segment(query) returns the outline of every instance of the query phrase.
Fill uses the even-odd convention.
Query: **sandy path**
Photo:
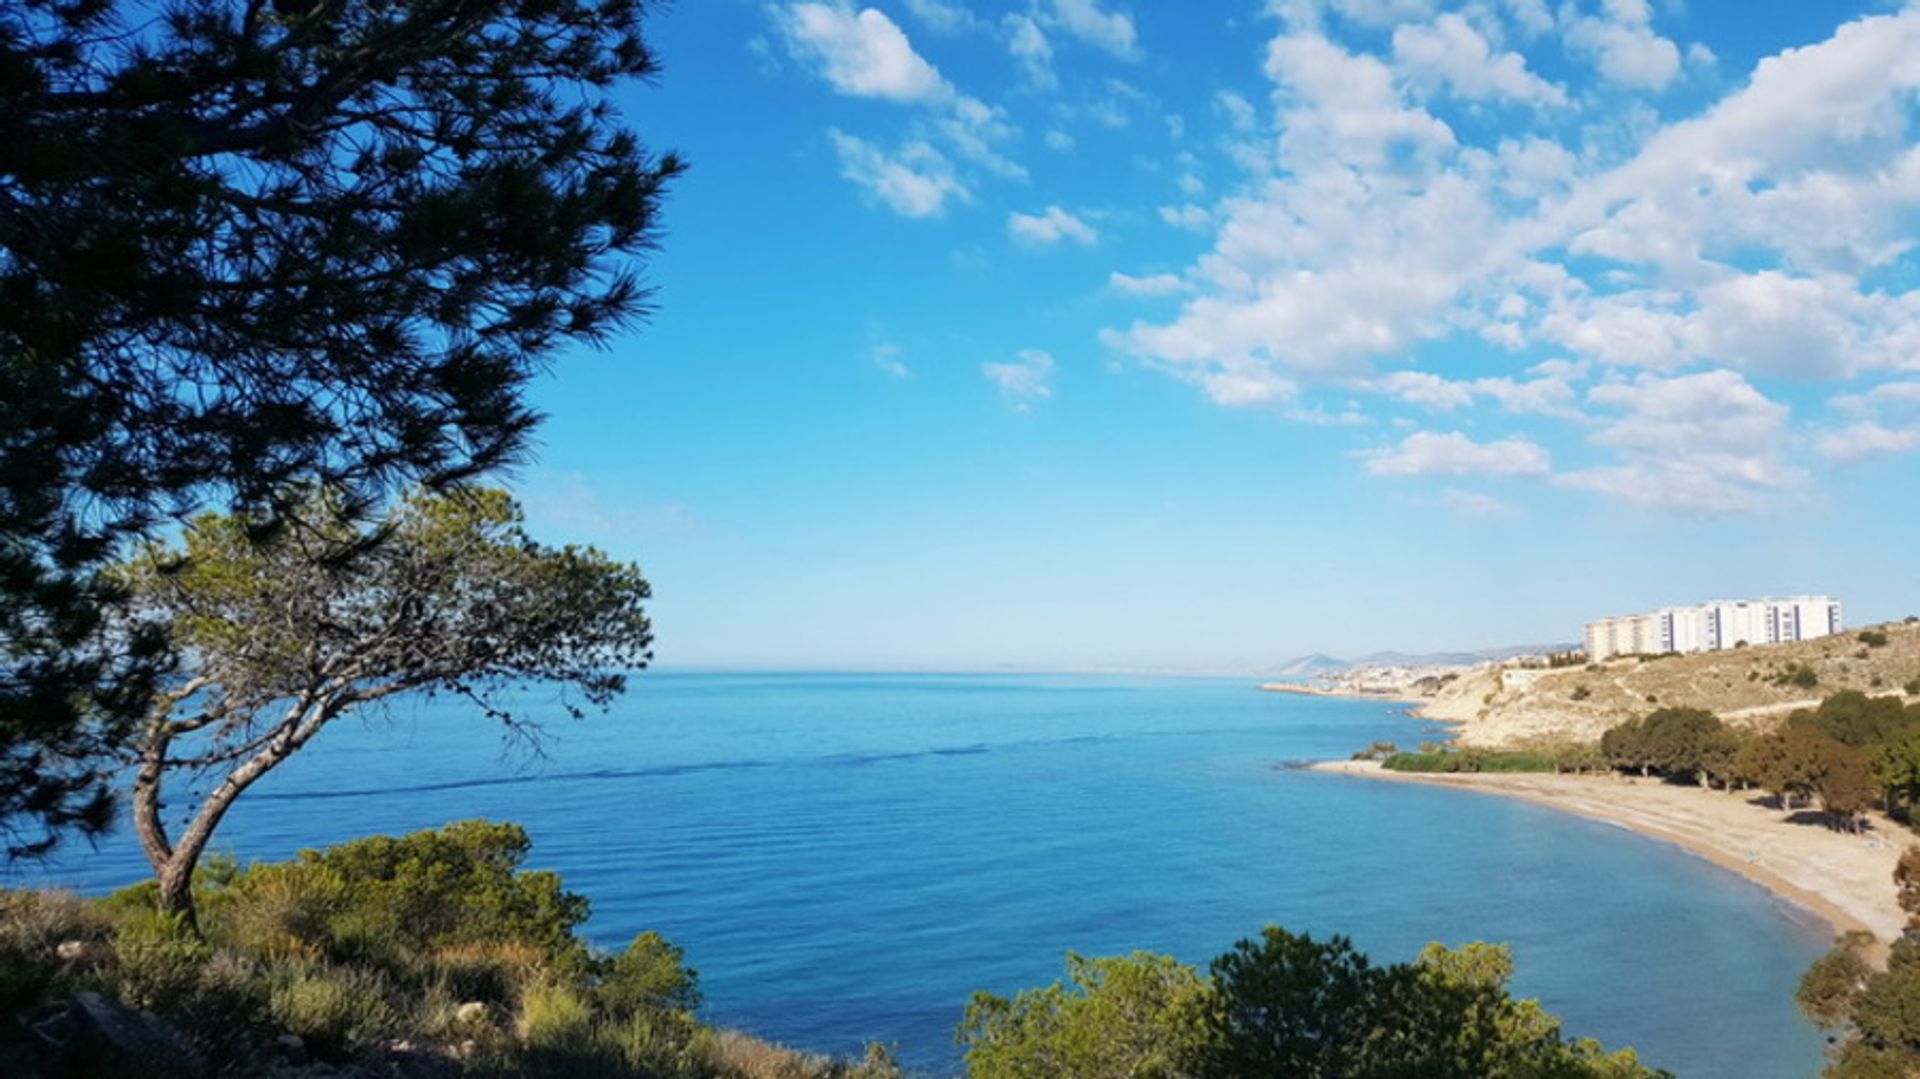
[[[1418,782],[1515,797],[1627,828],[1641,834],[1668,841],[1765,886],[1782,897],[1810,909],[1839,930],[1864,929],[1888,943],[1901,933],[1907,919],[1896,903],[1892,874],[1900,852],[1916,838],[1899,824],[1874,815],[1869,830],[1857,836],[1834,832],[1818,825],[1789,823],[1779,811],[1749,803],[1750,794],[1731,794],[1626,777],[1531,774],[1438,775],[1386,772],[1373,762],[1342,761],[1312,765],[1315,771],[1401,782]]]

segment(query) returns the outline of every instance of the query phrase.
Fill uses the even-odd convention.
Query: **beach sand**
[[[1670,842],[1752,880],[1821,917],[1838,931],[1864,929],[1881,941],[1877,954],[1903,931],[1907,918],[1897,905],[1892,875],[1901,852],[1917,839],[1903,827],[1880,816],[1871,816],[1869,829],[1856,836],[1832,831],[1816,823],[1791,823],[1781,811],[1751,802],[1757,793],[1728,793],[1621,776],[1529,774],[1421,774],[1384,771],[1376,762],[1344,761],[1313,764],[1315,771],[1369,779],[1429,784],[1518,798],[1630,829],[1640,834]]]

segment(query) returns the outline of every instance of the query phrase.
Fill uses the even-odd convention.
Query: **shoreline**
[[[1612,825],[1673,845],[1764,887],[1775,896],[1815,915],[1838,935],[1856,929],[1872,934],[1877,943],[1870,951],[1876,963],[1884,961],[1886,947],[1904,931],[1906,916],[1897,905],[1891,874],[1901,851],[1915,840],[1898,825],[1878,815],[1869,816],[1871,832],[1857,836],[1832,832],[1819,825],[1790,823],[1778,810],[1753,805],[1740,796],[1627,777],[1517,773],[1432,774],[1388,772],[1372,761],[1328,761],[1308,765],[1310,771],[1353,778],[1415,783],[1514,798]]]
[[[1375,692],[1363,690],[1325,687],[1303,683],[1281,682],[1268,682],[1257,685],[1259,691],[1285,693],[1304,696],[1373,701],[1388,704],[1400,704],[1416,706],[1422,703],[1422,699],[1388,692]],[[1410,710],[1409,714],[1418,715]]]

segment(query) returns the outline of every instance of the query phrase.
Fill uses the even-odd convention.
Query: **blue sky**
[[[1920,78],[1920,8],[1884,3],[1313,0],[1182,5],[1106,0],[682,1],[651,18],[663,77],[622,95],[626,116],[651,144],[691,158],[648,272],[660,307],[649,325],[603,352],[567,357],[536,389],[543,449],[513,480],[541,537],[590,543],[641,563],[653,583],[661,665],[857,669],[1250,669],[1308,651],[1428,650],[1576,639],[1586,618],[1713,597],[1825,590],[1858,622],[1920,612],[1920,255],[1920,154],[1913,129]]]

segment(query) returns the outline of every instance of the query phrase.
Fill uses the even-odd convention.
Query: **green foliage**
[[[1589,1043],[1563,1041],[1556,1023],[1532,1002],[1513,1002],[1504,988],[1511,966],[1505,949],[1474,945],[1457,953],[1430,947],[1414,964],[1374,967],[1342,937],[1322,943],[1269,926],[1258,941],[1244,940],[1212,965],[1216,1001],[1208,1016],[1209,1037],[1195,1071],[1204,1079],[1234,1079],[1255,1075],[1372,1079],[1405,1076],[1426,1079],[1516,1079],[1541,1076],[1655,1076],[1663,1074],[1640,1067],[1630,1054],[1607,1055]]]
[[[1899,697],[1890,695],[1874,697],[1856,690],[1843,690],[1825,697],[1815,710],[1797,710],[1787,719],[1790,725],[1809,726],[1844,744],[1861,748],[1868,748],[1893,742],[1911,732],[1920,731],[1920,705],[1906,706]]]
[[[1068,1075],[1087,1079],[1184,1079],[1201,1042],[1201,1019],[1211,992],[1194,970],[1169,957],[1142,953],[1120,958],[1091,959],[1069,952],[1066,982],[1020,993],[1011,1000],[979,992],[968,1005],[956,1038],[964,1048],[969,1075],[979,1079],[1041,1079]]]
[[[1920,926],[1920,846],[1909,846],[1898,861],[1893,876],[1897,891],[1897,901],[1902,910],[1907,913],[1909,926]]]
[[[1795,1002],[1809,1018],[1822,1027],[1839,1028],[1847,1024],[1860,995],[1865,989],[1873,971],[1864,954],[1872,939],[1872,935],[1861,931],[1851,931],[1837,939],[1834,949],[1817,961],[1804,973],[1795,991]]]
[[[696,971],[684,965],[682,951],[655,932],[649,931],[636,936],[625,950],[599,963],[597,995],[602,1006],[615,1014],[626,1015],[647,1011],[669,1011],[692,1012],[699,1007],[701,1000]]]
[[[1866,630],[1858,633],[1857,640],[1871,648],[1886,647],[1890,642],[1890,636],[1883,630]]]
[[[4,7],[5,137],[0,148],[8,211],[0,220],[0,606],[0,825],[16,852],[41,853],[67,828],[98,833],[113,815],[106,766],[168,670],[163,634],[113,627],[123,596],[97,572],[129,539],[164,531],[179,506],[217,500],[288,516],[280,495],[300,480],[342,486],[364,507],[407,478],[444,488],[519,459],[538,419],[521,394],[555,357],[633,324],[647,309],[637,261],[655,239],[660,203],[681,162],[648,154],[614,109],[615,88],[658,69],[640,33],[646,3],[606,0],[178,4],[33,1]]]
[[[1465,747],[1454,749],[1441,749],[1435,752],[1410,753],[1402,752],[1388,756],[1382,762],[1382,768],[1395,771],[1421,773],[1546,773],[1564,770],[1565,759],[1552,750],[1527,749],[1523,750],[1489,750],[1476,747]]]
[[[642,605],[650,593],[638,570],[587,548],[546,548],[524,534],[520,507],[503,491],[470,489],[448,494],[413,493],[371,528],[354,518],[339,492],[316,488],[298,506],[308,526],[261,540],[267,521],[257,515],[203,515],[188,526],[178,548],[151,543],[118,570],[145,610],[165,623],[190,656],[188,687],[156,700],[141,740],[142,767],[134,773],[134,821],[159,879],[158,907],[192,915],[194,895],[185,883],[234,799],[342,715],[402,692],[456,692],[513,732],[528,733],[500,699],[509,687],[548,682],[562,689],[561,704],[580,716],[582,705],[604,707],[624,690],[628,674],[650,661],[651,630]],[[170,776],[203,774],[220,776],[183,829],[170,837],[160,810]]]
[[[341,1057],[376,1048],[402,1033],[402,1015],[390,1002],[391,989],[385,976],[367,968],[317,966],[291,973],[272,987],[268,1000],[268,1016],[283,1029],[300,1036],[318,1054],[329,1057]]]
[[[1578,701],[1582,701],[1590,698],[1592,694],[1588,686],[1584,684],[1580,684],[1575,686],[1569,695],[1571,700]]]
[[[1514,1001],[1506,991],[1513,964],[1506,948],[1475,943],[1454,951],[1432,944],[1412,963],[1378,968],[1339,936],[1322,943],[1269,926],[1257,940],[1244,940],[1213,962],[1209,979],[1165,956],[1137,955],[1106,960],[1069,956],[1067,982],[1005,998],[978,993],[958,1033],[972,1079],[1125,1079],[1242,1079],[1251,1075],[1308,1079],[1647,1079],[1666,1075],[1640,1066],[1630,1050],[1610,1054],[1590,1040],[1565,1040],[1558,1021],[1532,1001]]]
[[[1818,674],[1811,666],[1801,663],[1793,663],[1774,675],[1771,680],[1775,685],[1796,687],[1803,689],[1811,689],[1819,685],[1820,680]]]
[[[1891,945],[1884,970],[1875,971],[1862,953],[1870,938],[1856,932],[1841,939],[1832,953],[1815,963],[1804,976],[1795,998],[1803,1010],[1819,1024],[1843,1033],[1844,1039],[1836,1048],[1831,1065],[1822,1073],[1823,1079],[1904,1079],[1920,1073],[1920,938],[1904,935]],[[1903,907],[1912,916],[1920,904],[1920,848],[1908,848],[1895,872]]]
[[[117,970],[117,987],[123,999],[138,1007],[178,1006],[191,997],[198,984],[200,971],[211,956],[211,949],[177,917],[148,913],[123,923],[111,936],[111,946]]]
[[[1903,684],[1903,691],[1910,696],[1920,696],[1920,678],[1915,678]]]
[[[520,825],[472,820],[400,837],[373,836],[321,850],[302,851],[292,862],[252,867],[234,880],[231,922],[250,945],[267,955],[311,955],[398,970],[427,963],[438,953],[468,945],[514,945],[532,949],[543,962],[559,969],[584,970],[587,958],[584,945],[572,932],[587,917],[586,899],[564,890],[554,873],[520,869],[531,843]]]

